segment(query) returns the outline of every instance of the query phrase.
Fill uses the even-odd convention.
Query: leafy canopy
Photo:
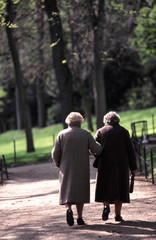
[[[151,58],[154,59],[156,58],[156,29],[155,25],[156,21],[156,4],[151,7],[150,6],[141,8],[138,15],[137,20],[137,25],[134,32],[135,34],[132,40],[132,47],[139,50],[140,54],[141,57],[143,62],[146,61]]]

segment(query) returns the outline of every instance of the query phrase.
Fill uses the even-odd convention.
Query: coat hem
[[[90,201],[87,201],[83,202],[71,202],[59,203],[59,205],[71,204],[74,205],[79,204],[83,204],[90,203]]]

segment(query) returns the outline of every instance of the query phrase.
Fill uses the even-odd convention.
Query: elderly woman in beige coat
[[[67,222],[69,226],[73,226],[74,222],[72,208],[72,204],[76,204],[77,212],[78,217],[77,222],[78,225],[84,225],[85,223],[82,217],[83,208],[85,203],[90,203],[90,179],[89,156],[89,149],[93,155],[99,155],[102,149],[101,145],[95,141],[91,133],[81,128],[81,124],[83,120],[82,114],[76,112],[72,112],[67,116],[66,121],[68,128],[63,130],[58,134],[54,148],[52,150],[52,158],[56,165],[56,166],[60,168],[59,177],[60,184],[59,199],[59,205],[65,205],[67,210],[66,215]]]

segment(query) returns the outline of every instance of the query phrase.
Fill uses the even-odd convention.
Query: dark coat
[[[103,127],[96,132],[95,140],[102,145],[103,149],[99,162],[97,175],[96,192],[95,201],[98,202],[109,201],[110,203],[114,203],[114,200],[119,200],[125,203],[130,202],[129,193],[129,170],[136,170],[137,168],[136,162],[136,158],[133,146],[130,139],[129,132],[124,128],[117,124],[115,125],[107,125]]]
[[[101,145],[95,141],[91,133],[77,126],[73,126],[63,130],[59,133],[54,147],[52,150],[52,158],[56,165],[56,166],[60,168],[59,179],[60,184],[59,199],[59,203],[60,205],[68,203],[90,203],[90,179],[89,156],[89,150],[94,154],[100,155],[102,149]]]

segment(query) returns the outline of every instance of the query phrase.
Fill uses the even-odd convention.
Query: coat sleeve
[[[127,150],[129,161],[129,167],[131,171],[136,170],[137,168],[136,157],[133,145],[130,138],[129,133],[127,130],[126,142]]]
[[[52,159],[55,163],[57,167],[60,167],[61,157],[61,145],[60,136],[58,136],[56,140],[55,144],[51,152],[51,157]]]
[[[90,133],[89,138],[89,148],[92,154],[95,155],[100,155],[101,151],[102,151],[102,147],[101,144],[96,141]]]
[[[96,141],[100,143],[101,141],[101,134],[99,130],[97,130],[94,138]]]

